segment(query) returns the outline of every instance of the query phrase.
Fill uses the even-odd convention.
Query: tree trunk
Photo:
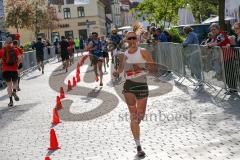
[[[225,30],[225,0],[218,0],[219,2],[219,24],[222,30]]]

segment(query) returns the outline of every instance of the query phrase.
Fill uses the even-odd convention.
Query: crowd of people
[[[235,62],[236,60],[240,61],[240,55],[235,52],[232,50],[226,49],[232,47],[232,48],[239,47],[240,47],[240,22],[238,22],[233,25],[233,29],[235,33],[235,35],[229,35],[225,32],[221,30],[220,26],[216,23],[212,23],[210,26],[210,32],[208,33],[208,37],[200,44],[209,48],[217,46],[223,48],[223,56],[224,72],[226,80],[226,83],[229,89],[225,94],[230,95],[238,95],[237,86],[237,73],[235,72],[237,66]],[[199,42],[196,34],[191,27],[186,27],[185,26],[184,31],[187,35],[187,39],[183,42],[183,46],[185,47],[190,44],[199,44]],[[216,72],[216,76],[222,76],[220,62],[215,60],[213,66]]]

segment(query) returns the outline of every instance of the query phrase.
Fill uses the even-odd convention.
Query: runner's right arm
[[[124,65],[126,60],[126,56],[124,54],[120,54],[119,57],[119,59],[120,63],[119,61],[119,66],[116,71],[113,72],[113,76],[117,76],[121,73],[122,73],[124,69]]]

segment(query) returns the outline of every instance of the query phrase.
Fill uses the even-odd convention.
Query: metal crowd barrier
[[[155,63],[161,66],[165,66],[171,71],[175,73],[179,78],[178,82],[182,83],[186,79],[192,82],[197,86],[200,84],[206,84],[211,88],[220,87],[221,89],[217,95],[224,89],[227,91],[234,90],[240,92],[240,48],[225,48],[215,47],[209,48],[205,46],[195,45],[188,45],[187,47],[183,47],[181,44],[167,43],[160,43],[158,44],[140,44],[141,47],[146,48],[151,55]],[[158,69],[161,70],[161,68]]]

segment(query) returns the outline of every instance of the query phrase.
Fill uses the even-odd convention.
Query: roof
[[[203,24],[208,24],[216,22],[220,21],[219,20],[219,16],[215,16],[217,17],[211,17],[206,20],[201,23]],[[237,18],[226,16],[225,17],[225,21],[235,20]]]

